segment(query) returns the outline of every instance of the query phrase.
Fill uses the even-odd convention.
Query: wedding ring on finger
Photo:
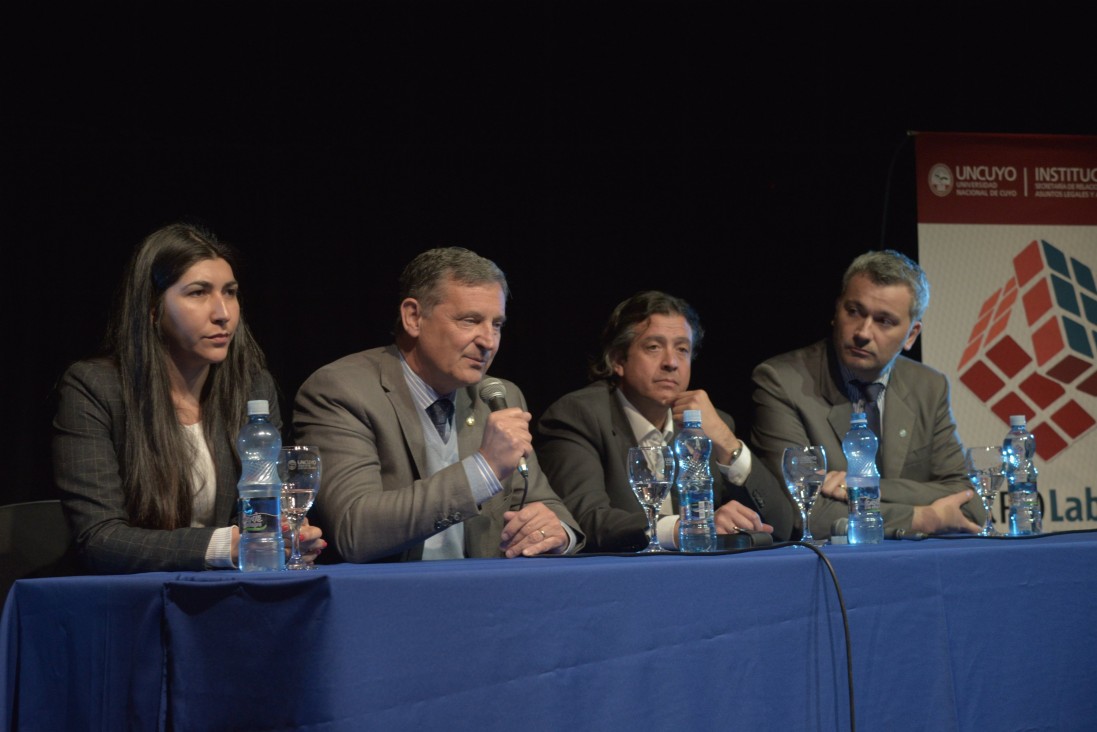
[[[546,532],[542,529],[538,529],[537,531],[541,534],[542,538],[544,541],[547,537]]]

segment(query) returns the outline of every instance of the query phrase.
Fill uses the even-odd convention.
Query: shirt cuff
[[[236,569],[231,558],[232,526],[215,529],[205,552],[205,565],[211,569]]]
[[[575,534],[571,527],[561,521],[561,525],[568,537],[568,543],[562,553],[563,554],[575,554],[576,544],[577,543]]]
[[[727,466],[717,463],[718,467],[722,474],[728,481],[737,486],[744,485],[750,474],[752,466],[752,458],[751,453],[745,442],[741,441],[742,449],[739,456],[731,465]]]
[[[478,506],[499,493],[503,490],[503,486],[493,472],[485,458],[478,451],[462,460],[462,464],[465,470],[475,502]]]
[[[678,519],[678,515],[671,515],[669,516],[660,516],[656,524],[656,533],[660,543],[664,548],[678,550],[678,537],[675,529]]]

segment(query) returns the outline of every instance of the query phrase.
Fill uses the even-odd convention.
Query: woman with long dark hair
[[[53,441],[54,474],[82,561],[91,572],[105,573],[233,567],[237,561],[239,530],[230,523],[234,517],[240,464],[233,442],[246,417],[246,401],[265,398],[270,406],[272,422],[281,428],[278,395],[263,354],[244,321],[234,272],[235,252],[203,227],[173,223],[149,235],[135,251],[123,280],[105,342],[104,355],[72,364],[61,378]],[[318,527],[302,528],[303,550],[315,554],[324,546]]]

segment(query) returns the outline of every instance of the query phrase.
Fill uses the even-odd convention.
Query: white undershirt
[[[192,500],[192,516],[191,527],[198,528],[208,527],[213,523],[215,511],[216,489],[216,469],[202,430],[201,421],[192,425],[184,425],[184,434],[193,449],[192,479],[195,489]],[[206,565],[211,568],[234,568],[231,558],[231,547],[232,527],[222,527],[216,529],[206,550],[205,559]]]
[[[618,388],[615,392],[625,413],[637,444],[653,444],[661,434],[663,444],[672,445],[672,433],[673,417],[672,410],[668,408],[665,423],[667,430],[660,430],[650,423]],[[660,516],[656,525],[656,530],[660,543],[666,548],[678,549],[678,538],[676,528],[678,517],[671,511],[672,502],[669,495],[661,507]],[[742,451],[732,466],[728,466],[717,462],[718,468],[727,480],[737,486],[742,486],[749,476],[751,469],[751,453],[745,442],[741,441]]]

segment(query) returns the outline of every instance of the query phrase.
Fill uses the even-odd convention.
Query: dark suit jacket
[[[936,370],[900,355],[893,366],[884,400],[881,452],[877,460],[881,475],[881,510],[887,527],[910,529],[914,506],[929,504],[942,497],[971,487],[966,477],[963,450],[951,412],[948,378]],[[850,426],[852,405],[840,381],[836,357],[828,339],[801,349],[780,355],[761,363],[753,372],[755,412],[752,440],[757,452],[779,476],[785,446],[819,444],[827,451],[828,470],[846,470],[846,461],[840,444]],[[848,515],[848,505],[820,495],[810,516],[811,528],[816,538],[828,538],[834,520]],[[979,524],[985,515],[978,498],[974,498],[964,506],[964,512]]]
[[[602,380],[564,396],[549,407],[539,421],[537,449],[550,482],[579,521],[587,538],[586,552],[636,551],[647,545],[645,515],[630,487],[627,470],[627,451],[637,444],[625,413],[608,381]],[[717,507],[734,499],[759,511],[766,522],[773,524],[775,540],[786,540],[792,531],[795,519],[790,500],[781,485],[762,461],[754,459],[749,477],[744,486],[736,486],[724,479],[713,460],[714,498]],[[718,413],[734,431],[734,421],[725,412]],[[672,499],[677,507],[677,497],[672,490]]]
[[[123,409],[120,378],[116,367],[104,359],[76,362],[63,374],[58,387],[59,404],[53,423],[53,473],[83,563],[95,574],[174,570],[204,570],[205,554],[215,527],[229,526],[236,511],[238,470],[234,458],[235,435],[215,435],[211,451],[217,475],[214,527],[154,530],[131,527],[124,500],[122,454],[127,425]],[[276,387],[269,373],[263,372],[252,388],[249,399],[265,399],[270,403],[272,423],[281,426]]]
[[[301,386],[295,401],[294,428],[298,443],[319,446],[322,463],[322,485],[314,505],[315,523],[322,527],[332,549],[343,559],[351,562],[420,560],[423,540],[457,522],[465,522],[465,550],[468,557],[502,557],[499,547],[505,511],[518,508],[524,480],[516,471],[503,483],[503,491],[477,507],[463,467],[456,463],[426,478],[426,449],[421,420],[405,379],[397,348],[391,346],[354,353],[319,369]],[[479,450],[489,409],[477,396],[477,384],[456,392],[454,421],[461,459]],[[543,502],[574,530],[582,547],[582,532],[543,474],[534,454],[528,458],[529,476],[527,503]],[[525,407],[525,399],[515,385],[505,381],[509,405]]]

